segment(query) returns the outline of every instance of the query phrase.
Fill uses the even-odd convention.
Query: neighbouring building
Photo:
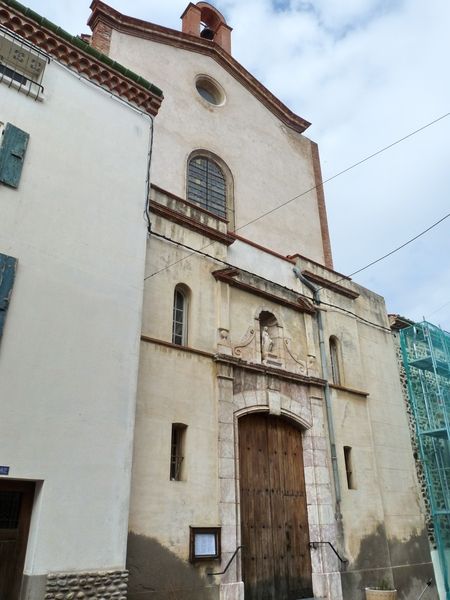
[[[409,416],[418,478],[421,484],[423,498],[425,507],[428,533],[436,576],[441,598],[450,599],[450,334],[438,327],[427,322],[417,323],[396,315],[390,315],[392,329],[396,340],[403,391]]]
[[[296,600],[300,598],[363,599],[365,585],[395,585],[401,599],[416,600],[433,571],[393,340],[383,299],[333,270],[317,145],[305,136],[309,123],[289,110],[231,56],[231,28],[219,11],[206,2],[189,4],[182,16],[182,32],[121,14],[103,2],[92,1],[91,45],[164,89],[165,99],[155,123],[150,200],[151,234],[148,241],[128,541],[129,599]],[[429,598],[436,597],[436,588],[427,591]]]
[[[82,598],[126,598],[127,574],[125,567],[130,481],[147,225],[145,217],[152,122],[163,97],[158,89],[15,1],[0,1],[0,528],[0,599],[5,600],[32,600]]]

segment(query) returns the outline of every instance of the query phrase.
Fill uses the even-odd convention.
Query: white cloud
[[[214,3],[226,16],[233,29],[233,55],[296,112],[313,123],[307,135],[319,142],[324,176],[330,176],[371,153],[450,110],[450,81],[448,75],[450,4],[445,0],[435,0],[425,3],[420,0],[275,0],[218,0]],[[336,270],[349,273],[402,243],[448,212],[450,181],[449,157],[450,117],[325,185]],[[395,255],[357,276],[356,280],[386,297],[388,309],[418,319],[450,301],[450,223],[449,219],[434,230]],[[154,0],[111,0],[110,4],[123,13],[179,29],[179,18],[188,0],[174,0],[164,3]],[[27,0],[31,7],[74,33],[87,30],[88,1],[85,6],[77,0],[56,1]],[[450,304],[435,315],[444,328],[450,329]]]

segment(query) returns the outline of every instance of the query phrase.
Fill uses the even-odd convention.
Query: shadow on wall
[[[127,559],[127,567],[129,574],[128,600],[219,600],[219,585],[213,585],[192,565],[180,559],[157,541],[152,538],[130,532],[128,536]]]
[[[383,580],[398,590],[398,600],[417,600],[425,587],[428,579],[433,578],[433,584],[423,596],[423,600],[438,600],[430,554],[429,544],[425,528],[422,532],[413,534],[408,540],[402,541],[396,538],[387,538],[384,525],[379,524],[374,532],[362,539],[359,553],[357,558],[342,575],[343,596],[345,600],[364,600],[365,596],[364,591],[365,587],[376,586]]]

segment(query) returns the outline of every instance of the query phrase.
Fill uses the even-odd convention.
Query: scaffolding
[[[403,362],[407,377],[409,398],[415,421],[420,457],[424,469],[437,549],[445,588],[446,599],[450,600],[450,334],[425,321],[403,329],[400,334]]]

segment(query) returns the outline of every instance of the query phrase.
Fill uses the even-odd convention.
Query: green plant
[[[376,589],[384,591],[392,590],[393,589],[392,587],[387,580],[383,578],[383,579],[380,580],[378,584],[375,588]]]

